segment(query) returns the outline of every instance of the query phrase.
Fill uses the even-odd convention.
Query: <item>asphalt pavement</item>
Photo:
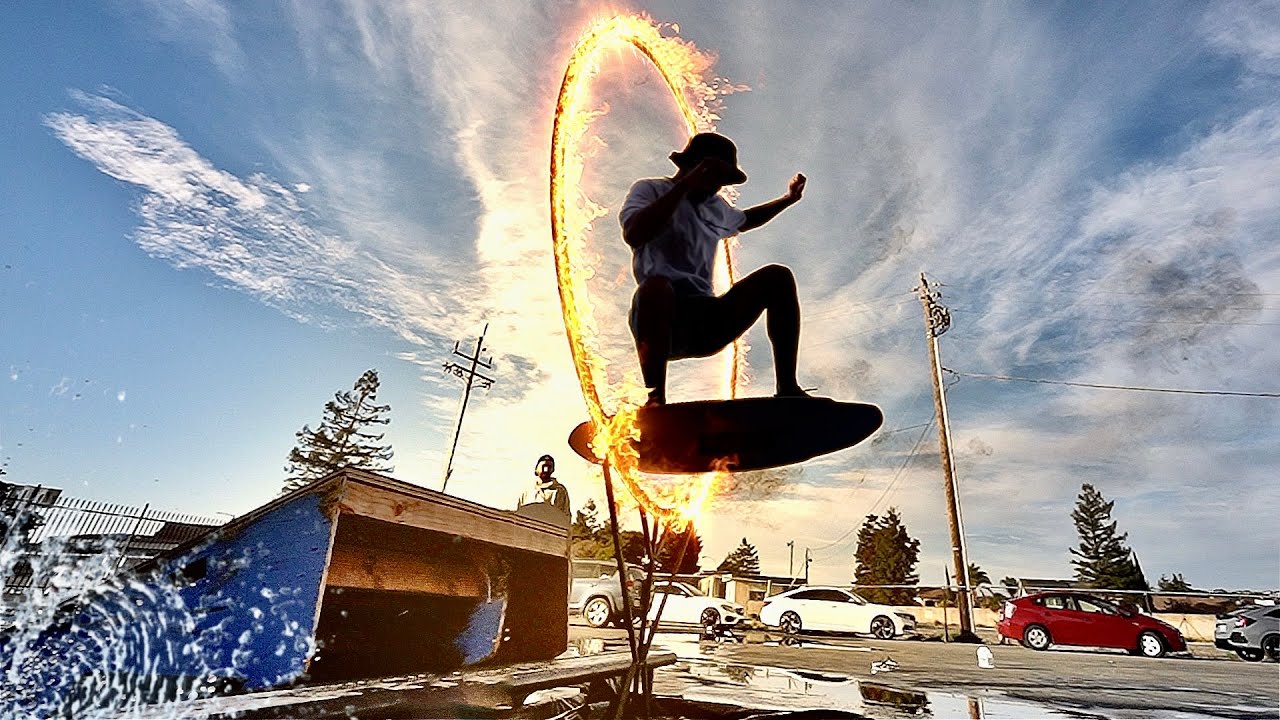
[[[988,669],[978,667],[976,646],[920,640],[883,641],[867,638],[822,635],[791,640],[756,630],[738,633],[737,641],[703,642],[691,631],[660,633],[654,646],[675,651],[683,660],[676,667],[660,672],[655,685],[656,692],[706,702],[725,702],[758,707],[827,707],[845,709],[878,718],[925,714],[935,717],[1079,717],[1136,718],[1193,717],[1234,718],[1280,717],[1280,666],[1275,663],[1245,663],[1208,645],[1194,645],[1189,655],[1156,659],[1131,656],[1123,652],[1053,649],[1041,653],[1016,645],[989,644],[995,667]],[[626,647],[626,633],[619,629],[590,629],[574,617],[570,629],[570,639],[585,646]]]

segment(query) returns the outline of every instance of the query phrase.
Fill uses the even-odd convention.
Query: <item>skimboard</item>
[[[748,471],[789,465],[850,447],[870,437],[883,424],[883,415],[878,405],[840,402],[826,398],[761,397],[729,400],[685,402],[642,408],[636,413],[640,436],[634,442],[639,458],[640,471],[663,474],[699,473],[713,470]],[[583,458],[598,464],[602,462],[589,445],[595,433],[590,421],[579,424],[569,436],[569,445]]]

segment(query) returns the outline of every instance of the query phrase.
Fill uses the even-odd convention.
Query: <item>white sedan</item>
[[[655,584],[647,618],[652,622],[657,615],[658,609],[665,596],[666,602],[662,608],[661,623],[682,624],[723,627],[737,625],[745,616],[745,609],[741,606],[723,599],[705,596],[692,586],[682,582],[664,582]]]
[[[885,640],[915,632],[916,623],[914,615],[898,612],[891,606],[872,603],[851,591],[836,587],[804,586],[767,598],[760,614],[761,621],[768,626],[780,628],[783,632],[793,635],[805,631],[831,631],[867,634]]]

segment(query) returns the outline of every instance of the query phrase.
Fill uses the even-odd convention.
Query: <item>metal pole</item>
[[[788,577],[794,578],[794,552],[795,542],[793,540],[787,542],[789,550],[789,554]]]
[[[121,551],[121,555],[114,570],[118,571],[124,564],[127,560],[129,546],[137,534],[149,508],[149,503],[146,503],[140,513],[136,522],[130,532]]]
[[[944,642],[950,642],[949,621],[947,609],[948,607],[947,598],[951,591],[951,585],[950,576],[944,564],[944,583],[945,583],[943,600],[942,604],[944,620]]]
[[[958,638],[968,642],[975,639],[971,615],[967,556],[964,543],[954,473],[954,460],[952,452],[948,417],[939,358],[937,339],[950,325],[950,317],[945,308],[938,304],[930,290],[926,277],[922,272],[918,290],[924,314],[933,388],[935,411],[938,421],[941,464],[944,478],[944,487],[954,575],[963,592],[957,607],[959,615],[960,631]]]
[[[623,605],[622,610],[633,658],[635,660],[638,647],[632,620],[631,596],[627,586],[628,577],[626,563],[623,553],[611,474],[610,466],[607,461],[602,465],[605,483],[606,497],[609,509],[610,521],[610,527],[614,548]]]
[[[471,365],[466,377],[466,383],[460,412],[442,484],[441,492],[445,492],[451,475],[454,458],[459,440],[463,420],[476,374],[484,338],[487,333],[488,323],[486,323],[481,335],[477,340],[474,354],[471,358]]]

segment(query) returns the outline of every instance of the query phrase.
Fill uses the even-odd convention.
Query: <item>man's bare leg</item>
[[[785,266],[773,264],[763,267],[738,281],[722,298],[728,305],[728,327],[724,328],[730,335],[731,341],[749,329],[763,312],[767,312],[766,328],[772,347],[775,366],[776,391],[778,396],[808,396],[797,382],[797,368],[800,331],[800,311],[797,289],[793,273]]]
[[[664,278],[649,278],[638,287],[636,301],[636,343],[643,381],[649,390],[647,406],[665,404],[665,385],[671,348],[675,301],[675,293],[670,282]]]

